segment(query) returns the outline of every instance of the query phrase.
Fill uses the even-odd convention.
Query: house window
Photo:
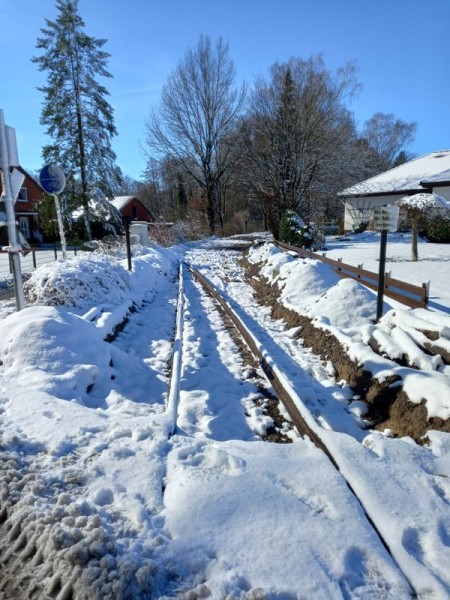
[[[19,192],[17,199],[18,201],[27,202],[28,200],[28,192],[27,188],[23,187],[22,187]]]

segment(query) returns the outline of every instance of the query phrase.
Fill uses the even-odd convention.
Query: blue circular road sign
[[[59,194],[64,190],[66,181],[65,176],[62,170],[57,166],[53,164],[49,164],[44,166],[40,172],[39,178],[41,186],[47,193],[52,194]]]

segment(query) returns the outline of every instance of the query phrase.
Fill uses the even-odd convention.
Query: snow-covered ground
[[[386,253],[386,269],[392,277],[420,286],[426,282],[430,281],[430,308],[450,313],[450,248],[448,244],[440,244],[428,243],[419,239],[418,247],[419,261],[415,262],[411,260],[411,233],[388,233]],[[331,237],[327,239],[326,249],[326,256],[333,259],[342,258],[345,263],[356,266],[362,263],[364,269],[378,273],[379,269],[380,241],[380,234],[376,232],[366,232],[361,234],[341,240]],[[393,306],[397,305],[387,299],[388,303]]]
[[[333,381],[332,371],[303,347],[281,323],[270,319],[267,308],[257,307],[234,253],[221,249],[219,240],[168,249],[151,248],[133,259],[133,273],[126,271],[126,262],[82,257],[43,266],[27,284],[36,304],[11,315],[12,303],[3,303],[0,330],[0,420],[2,460],[0,574],[0,590],[4,595],[16,585],[25,598],[55,597],[122,598],[233,598],[278,600],[352,598],[411,598],[407,581],[372,530],[343,479],[319,450],[293,433],[286,415],[286,429],[294,444],[274,444],[260,440],[270,421],[253,402],[261,394],[213,304],[186,273],[184,342],[178,426],[173,436],[170,415],[165,409],[177,300],[178,261],[183,258],[195,265],[233,300],[283,367],[289,381],[327,429],[328,442],[338,454],[349,478],[422,598],[450,598],[450,434],[431,432],[428,447],[360,428],[364,414],[359,402],[347,407],[352,394],[347,385]],[[283,286],[287,304],[298,306],[353,343],[357,353],[374,312],[375,296],[358,285],[339,282],[327,268],[304,266],[288,277],[290,259],[266,247],[254,251],[254,260],[266,260],[269,276],[285,275]],[[329,242],[329,251],[352,265],[352,254],[370,270],[377,260],[377,242]],[[430,259],[425,272],[437,305],[450,306],[448,264],[443,251],[433,274]],[[406,248],[398,242],[392,255],[392,276],[418,283],[401,259]],[[446,334],[446,313],[436,312],[436,328]],[[126,317],[128,322],[111,343],[104,341]],[[437,404],[443,412],[450,399],[445,388]],[[60,302],[64,294],[66,306],[43,306],[46,297]],[[446,378],[448,373],[434,369],[429,377]],[[419,257],[428,250],[420,245]]]

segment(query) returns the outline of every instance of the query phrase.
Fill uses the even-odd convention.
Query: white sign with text
[[[385,230],[391,232],[397,231],[399,216],[399,207],[392,205],[386,205],[388,206],[378,207],[374,209],[374,230],[379,231]]]

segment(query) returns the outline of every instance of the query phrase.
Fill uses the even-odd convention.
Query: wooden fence
[[[374,290],[378,290],[378,273],[371,272],[359,267],[355,267],[344,263],[340,260],[335,260],[327,258],[325,254],[322,254],[281,242],[275,242],[282,250],[295,252],[301,256],[319,260],[330,265],[340,277],[352,278],[358,281],[362,284]],[[389,297],[412,308],[427,308],[429,297],[429,285],[423,282],[422,286],[418,286],[393,278],[386,274],[384,280],[384,294]]]
[[[46,248],[37,248],[33,247],[29,248],[23,248],[20,253],[21,271],[30,271],[35,269],[43,264],[57,260],[58,258],[62,256],[62,251],[58,246],[50,247]],[[12,271],[10,260],[10,253],[0,249],[0,279]],[[76,246],[71,246],[67,248],[67,255],[73,254],[72,255],[77,256],[77,251],[79,251]]]

